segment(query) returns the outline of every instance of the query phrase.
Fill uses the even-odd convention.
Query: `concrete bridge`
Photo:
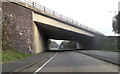
[[[17,0],[11,2],[10,0],[8,1],[10,2],[2,2],[2,7],[3,21],[3,25],[6,25],[9,29],[12,35],[12,46],[13,44],[15,48],[26,53],[40,53],[47,50],[48,48],[48,39],[66,40],[74,41],[78,42],[77,45],[77,49],[97,49],[101,46],[99,46],[105,38],[105,36],[101,33],[90,28],[75,21],[58,13],[47,8],[36,3],[31,1]]]

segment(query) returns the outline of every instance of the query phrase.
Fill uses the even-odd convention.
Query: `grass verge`
[[[2,63],[11,61],[18,60],[31,56],[33,55],[31,54],[26,54],[15,50],[9,49],[11,50],[2,51]]]

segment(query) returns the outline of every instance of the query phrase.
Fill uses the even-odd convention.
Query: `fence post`
[[[45,6],[44,8],[44,12],[47,12],[45,10]]]
[[[53,10],[53,15],[55,15],[54,12]]]
[[[34,2],[32,2],[33,8],[34,6]]]

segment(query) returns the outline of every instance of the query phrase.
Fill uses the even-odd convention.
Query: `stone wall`
[[[32,53],[33,51],[33,43],[32,45],[33,37],[33,23],[32,14],[32,10],[25,8],[21,6],[17,5],[13,3],[8,2],[4,2],[2,3],[3,23],[2,22],[3,27],[2,31],[3,37],[2,35],[3,44],[7,43],[6,42],[10,45],[7,47],[11,48],[11,47],[19,51],[21,51],[25,53]],[[1,49],[5,50],[7,49],[6,46],[3,45],[4,48]]]

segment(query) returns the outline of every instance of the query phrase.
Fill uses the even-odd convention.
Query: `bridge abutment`
[[[6,50],[13,49],[26,53],[33,53],[33,25],[32,20],[33,22],[32,14],[32,10],[30,10],[21,6],[15,4],[10,2],[2,2],[2,15],[3,19],[2,26],[2,38],[3,38],[2,42],[3,42],[2,46],[3,48],[1,49]]]
[[[45,35],[44,32],[41,31],[33,21],[33,11],[24,7],[20,6],[10,2],[2,2],[2,15],[3,19],[2,26],[2,31],[3,37],[2,35],[3,41],[2,46],[3,48],[1,49],[6,50],[8,50],[12,48],[13,49],[26,53],[35,53],[35,54],[43,52],[47,50],[48,48],[48,39]]]

